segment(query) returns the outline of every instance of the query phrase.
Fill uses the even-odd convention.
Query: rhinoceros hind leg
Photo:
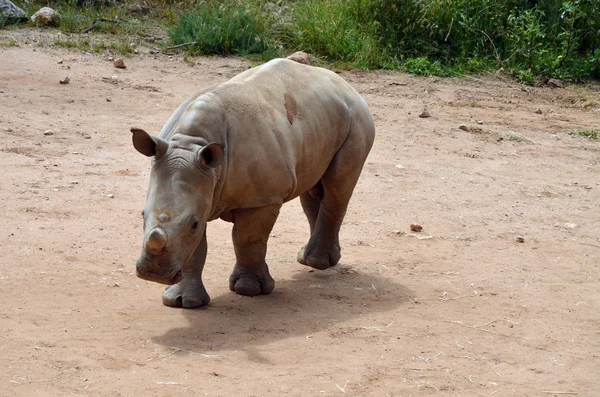
[[[236,257],[236,263],[232,274],[229,279],[229,286],[231,290],[241,295],[252,296],[271,293],[274,288],[274,281],[269,272],[268,267],[265,261],[268,237],[278,216],[281,203],[258,208],[248,209],[239,209],[234,211],[233,216],[234,225],[232,235]]]
[[[303,210],[309,222],[311,236],[314,231],[316,223],[318,218],[321,201],[323,197],[323,187],[320,181],[308,191],[300,195],[300,199]]]
[[[297,258],[298,262],[316,269],[323,270],[336,265],[341,257],[339,239],[339,232],[351,197],[370,149],[373,143],[374,133],[374,126],[370,117],[357,117],[345,142],[338,151],[322,177],[320,181],[321,189],[319,194],[314,194],[314,188],[301,196],[302,206],[311,221],[309,214],[315,212],[316,198],[320,198],[318,213],[314,226],[311,224],[311,236],[308,243],[300,250]]]
[[[188,277],[177,284],[168,286],[163,293],[162,298],[163,304],[172,307],[181,307],[190,309],[208,305],[210,300],[210,298],[200,278],[192,277]]]

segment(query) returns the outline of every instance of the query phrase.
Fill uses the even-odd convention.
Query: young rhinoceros
[[[165,124],[158,138],[140,129],[132,129],[134,146],[140,153],[153,158],[146,205],[144,211],[144,239],[142,253],[136,264],[138,278],[170,285],[163,293],[163,302],[166,306],[193,308],[208,304],[210,299],[203,285],[201,277],[207,253],[206,222],[220,218],[234,224],[232,233],[236,263],[229,280],[230,289],[241,295],[269,294],[275,286],[265,261],[268,239],[282,204],[299,196],[310,227],[311,238],[298,254],[298,262],[316,269],[326,269],[337,264],[341,257],[338,234],[351,196],[374,140],[375,130],[373,118],[365,101],[349,84],[333,72],[285,59],[276,59],[256,68],[245,71],[227,82],[204,90],[181,105]]]

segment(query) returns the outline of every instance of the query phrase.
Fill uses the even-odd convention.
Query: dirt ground
[[[430,396],[599,396],[600,356],[600,141],[567,134],[578,129],[600,128],[600,89],[593,85],[557,89],[524,87],[500,76],[457,79],[419,78],[396,72],[345,72],[341,74],[365,97],[375,116],[378,136],[355,192],[341,234],[342,262],[332,270],[312,272],[295,262],[296,252],[308,239],[308,225],[297,200],[285,205],[270,241],[268,260],[277,287],[272,295],[248,298],[230,292],[226,281],[235,262],[229,224],[217,220],[208,226],[209,255],[203,279],[212,300],[209,308],[183,311],[161,305],[162,286],[136,278],[134,262],[142,246],[142,214],[150,163],[132,148],[129,128],[135,125],[156,133],[181,101],[200,88],[227,79],[250,66],[236,58],[198,58],[193,66],[178,57],[141,53],[125,59],[127,70],[115,69],[106,56],[26,45],[0,48],[0,146],[2,230],[0,241],[0,394],[4,396]],[[420,234],[410,231],[411,222],[425,227]],[[64,74],[71,78],[68,85],[58,84]],[[425,106],[432,116],[418,117]]]

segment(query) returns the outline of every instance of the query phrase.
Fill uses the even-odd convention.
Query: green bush
[[[377,26],[374,21],[370,21],[367,14],[361,6],[362,0],[315,0],[311,1],[301,1],[291,4],[293,11],[292,19],[295,25],[297,34],[291,37],[284,43],[287,47],[316,54],[328,60],[349,63],[361,68],[375,68],[384,67],[386,63],[386,52],[380,46],[377,35]]]
[[[194,11],[185,12],[176,25],[169,30],[169,37],[174,45],[189,43],[194,43],[187,46],[188,51],[192,53],[213,54],[256,54],[266,52],[269,48],[269,39],[265,18],[261,16],[257,9],[250,6],[249,1],[234,2],[202,1],[197,4]]]

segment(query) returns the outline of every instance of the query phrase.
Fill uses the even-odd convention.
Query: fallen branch
[[[183,47],[187,46],[192,45],[198,44],[198,42],[186,42],[188,43],[184,43],[169,47],[168,47],[164,50],[166,51]]]
[[[120,22],[112,20],[108,20],[103,18],[99,18],[94,20],[93,24],[89,27],[83,30],[82,33],[88,33],[101,23],[103,22],[116,24],[120,24]]]

